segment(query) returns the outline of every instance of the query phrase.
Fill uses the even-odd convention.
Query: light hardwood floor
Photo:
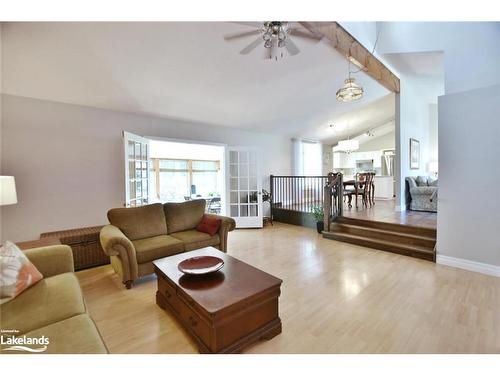
[[[229,234],[229,254],[283,279],[280,312],[283,324],[283,332],[271,340],[258,342],[245,353],[500,353],[500,279],[494,277],[438,265],[430,262],[325,239],[311,229],[278,223],[260,230],[237,230]],[[111,353],[196,353],[196,347],[173,318],[155,304],[156,279],[152,276],[141,280],[130,290],[125,290],[109,265],[78,272],[87,305]]]

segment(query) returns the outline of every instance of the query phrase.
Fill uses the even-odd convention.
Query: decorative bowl
[[[223,260],[217,257],[211,256],[199,256],[182,260],[178,265],[178,269],[185,274],[192,275],[203,275],[215,272],[222,268],[224,264]]]

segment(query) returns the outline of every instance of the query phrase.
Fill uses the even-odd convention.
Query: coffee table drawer
[[[182,302],[179,303],[180,309],[179,314],[181,319],[186,327],[193,331],[193,332],[206,346],[210,346],[210,328],[192,309]]]
[[[180,309],[180,305],[181,303],[178,298],[176,293],[176,289],[164,279],[159,278],[158,281],[158,290],[162,295],[165,299],[166,301],[175,311],[179,313]]]

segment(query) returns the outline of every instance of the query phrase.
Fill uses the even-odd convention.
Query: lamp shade
[[[0,176],[0,206],[4,205],[17,204],[17,197],[15,184],[15,180],[13,176]]]
[[[349,139],[347,140],[343,140],[338,142],[338,146],[340,150],[347,152],[349,152],[354,151],[359,149],[359,141],[357,140]]]

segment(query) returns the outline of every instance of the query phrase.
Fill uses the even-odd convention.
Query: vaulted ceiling
[[[381,105],[390,102],[388,91],[362,72],[356,73],[356,79],[365,89],[364,99],[354,103],[338,103],[334,95],[347,75],[348,66],[345,58],[327,44],[294,39],[302,52],[296,56],[288,56],[277,62],[263,59],[263,47],[258,48],[248,55],[241,55],[237,52],[253,41],[255,36],[229,43],[222,36],[232,33],[251,30],[249,26],[235,23],[211,22],[160,22],[152,23],[2,23],[2,93],[61,102],[192,121],[329,141],[335,140],[341,135],[330,132],[329,124],[345,117],[352,111],[362,109],[364,122],[371,118],[375,122],[384,120],[391,108],[381,110]],[[351,129],[356,128],[355,119],[351,119]]]

